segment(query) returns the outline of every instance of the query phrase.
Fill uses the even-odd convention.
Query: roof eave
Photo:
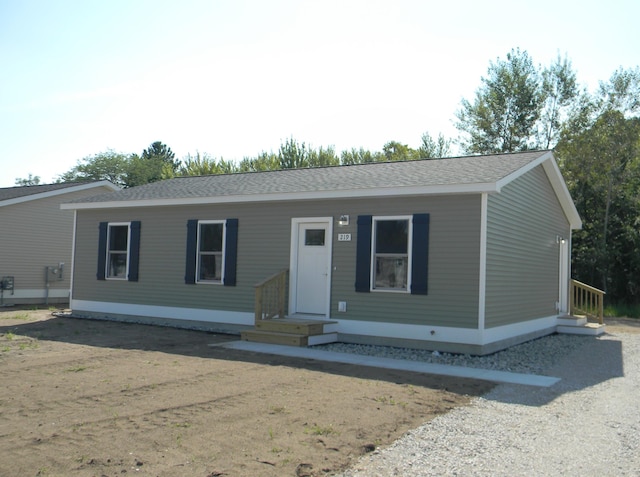
[[[120,187],[106,180],[96,182],[86,183],[45,192],[37,193],[33,194],[6,200],[4,201],[0,201],[0,207],[13,205],[26,202],[48,198],[80,191],[100,187],[106,187],[113,191],[117,191],[121,189]]]
[[[164,206],[178,206],[239,203],[314,200],[351,199],[378,197],[398,197],[428,195],[438,195],[488,193],[497,192],[496,183],[473,183],[467,184],[398,187],[323,191],[287,192],[264,194],[231,195],[183,198],[149,199],[118,201],[72,203],[61,204],[61,208],[65,209],[80,210],[141,207]]]

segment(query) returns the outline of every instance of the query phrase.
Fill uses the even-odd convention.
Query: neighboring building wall
[[[123,303],[195,309],[223,310],[253,314],[254,284],[290,264],[291,218],[334,217],[332,271],[331,315],[342,320],[355,320],[477,328],[480,216],[480,195],[393,199],[343,200],[214,205],[181,207],[156,207],[95,210],[78,210],[73,300],[80,304],[84,302]],[[415,213],[430,213],[429,276],[429,293],[425,296],[384,292],[356,293],[354,286],[358,215],[407,215]],[[238,240],[237,285],[233,287],[218,285],[186,285],[184,281],[187,220],[192,219],[213,220],[235,218],[239,219]],[[140,270],[138,282],[96,280],[98,227],[101,221],[121,222],[141,220]],[[342,213],[350,216],[350,225],[342,228],[336,223]],[[337,242],[337,233],[351,233],[352,241]],[[337,301],[347,301],[347,313],[337,313]],[[74,307],[74,311],[82,315],[82,309]]]
[[[569,238],[570,234],[569,224],[558,202],[543,168],[540,166],[505,186],[500,194],[490,195],[488,201],[486,272],[486,301],[485,326],[489,328],[540,318],[557,315],[556,303],[559,297],[559,251],[558,236]]]
[[[13,296],[8,292],[4,292],[4,302],[15,304],[40,303],[66,303],[69,299],[74,212],[70,210],[60,210],[60,203],[108,191],[106,188],[93,188],[19,203],[0,207],[0,276],[15,276],[15,288]],[[65,264],[61,280],[57,280],[52,274],[50,277],[50,285],[47,298],[45,275],[45,266],[58,266],[59,262]]]

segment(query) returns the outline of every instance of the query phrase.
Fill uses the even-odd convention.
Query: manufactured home
[[[520,153],[177,178],[64,203],[62,209],[75,211],[74,248],[71,307],[75,316],[197,328],[242,335],[243,339],[285,342],[288,338],[302,345],[334,341],[380,344],[476,354],[485,354],[556,331],[569,310],[571,235],[582,224],[551,150]]]
[[[80,183],[64,183],[0,188],[0,301],[2,305],[19,304],[65,303],[69,301],[70,287],[70,271],[74,225],[74,213],[68,210],[61,210],[60,204],[92,195],[119,190],[118,187],[107,181]]]

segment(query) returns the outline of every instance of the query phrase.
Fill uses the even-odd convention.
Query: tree
[[[460,109],[456,112],[457,122],[456,127],[468,136],[461,138],[461,144],[465,152],[471,154],[479,154],[510,152],[529,149],[534,145],[536,126],[541,114],[544,101],[544,93],[539,73],[526,51],[516,49],[507,54],[506,61],[499,60],[490,63],[487,77],[481,79],[483,84],[476,92],[474,102],[463,99]]]
[[[167,178],[175,176],[180,166],[180,161],[175,159],[175,155],[169,147],[159,141],[156,141],[143,151],[141,156],[133,155],[130,158],[125,182],[127,187],[132,187],[158,181]]]
[[[119,186],[125,186],[130,156],[110,150],[90,156],[88,156],[78,161],[76,166],[64,173],[58,176],[57,182],[70,182],[107,180]]]
[[[310,149],[307,156],[309,167],[322,167],[340,165],[340,158],[336,155],[334,147],[330,146],[325,149],[321,145],[318,150]]]
[[[444,158],[450,155],[451,151],[451,140],[447,139],[440,133],[435,141],[427,132],[422,135],[422,143],[417,152],[420,159]]]
[[[367,163],[376,162],[385,160],[385,156],[378,152],[373,153],[370,151],[362,148],[358,149],[353,148],[350,150],[346,150],[341,153],[340,163],[344,165],[362,164]]]
[[[15,185],[18,186],[29,186],[36,185],[40,184],[41,181],[40,176],[34,176],[30,173],[29,172],[28,178],[16,178],[15,181]]]
[[[234,163],[223,159],[217,160],[205,153],[201,155],[198,151],[195,156],[187,155],[181,163],[176,175],[181,176],[195,176],[219,174],[227,174],[237,172],[238,168]],[[164,172],[168,174],[169,170]]]
[[[387,161],[404,161],[415,160],[419,158],[418,152],[407,145],[400,143],[396,141],[388,141],[383,147],[383,153]]]
[[[281,144],[278,153],[278,157],[280,165],[280,169],[292,169],[309,167],[309,161],[308,159],[309,151],[305,143],[299,143],[291,137]]]
[[[608,293],[608,299],[614,302],[640,303],[640,208],[640,118],[633,114],[639,109],[635,96],[640,84],[640,74],[636,71],[616,71],[608,83],[602,83],[596,95],[583,95],[564,128],[556,151],[559,163],[584,224],[583,230],[575,232],[573,246],[573,266],[575,278],[603,289]]]
[[[280,170],[280,160],[278,156],[272,152],[269,153],[263,152],[254,158],[246,157],[239,163],[239,172],[251,172],[275,170]]]
[[[559,138],[561,127],[568,118],[568,113],[578,97],[578,88],[575,73],[568,58],[563,59],[558,56],[555,62],[542,72],[542,88],[544,97],[538,131],[537,147],[547,149],[556,144]]]

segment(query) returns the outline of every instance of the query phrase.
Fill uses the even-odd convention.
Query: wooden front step
[[[330,330],[324,328],[326,326],[330,327],[336,323],[335,321],[324,321],[295,318],[262,320],[257,323],[254,330],[249,330],[241,332],[241,339],[246,341],[285,345],[302,347],[317,344],[333,342],[337,340],[337,332]]]
[[[335,322],[318,321],[290,318],[286,318],[282,319],[261,320],[256,325],[256,330],[271,331],[276,332],[309,335],[323,334],[325,324],[330,324]]]
[[[276,344],[301,347],[305,347],[308,346],[308,335],[288,333],[259,330],[248,330],[241,332],[241,339],[245,341],[272,344]]]

